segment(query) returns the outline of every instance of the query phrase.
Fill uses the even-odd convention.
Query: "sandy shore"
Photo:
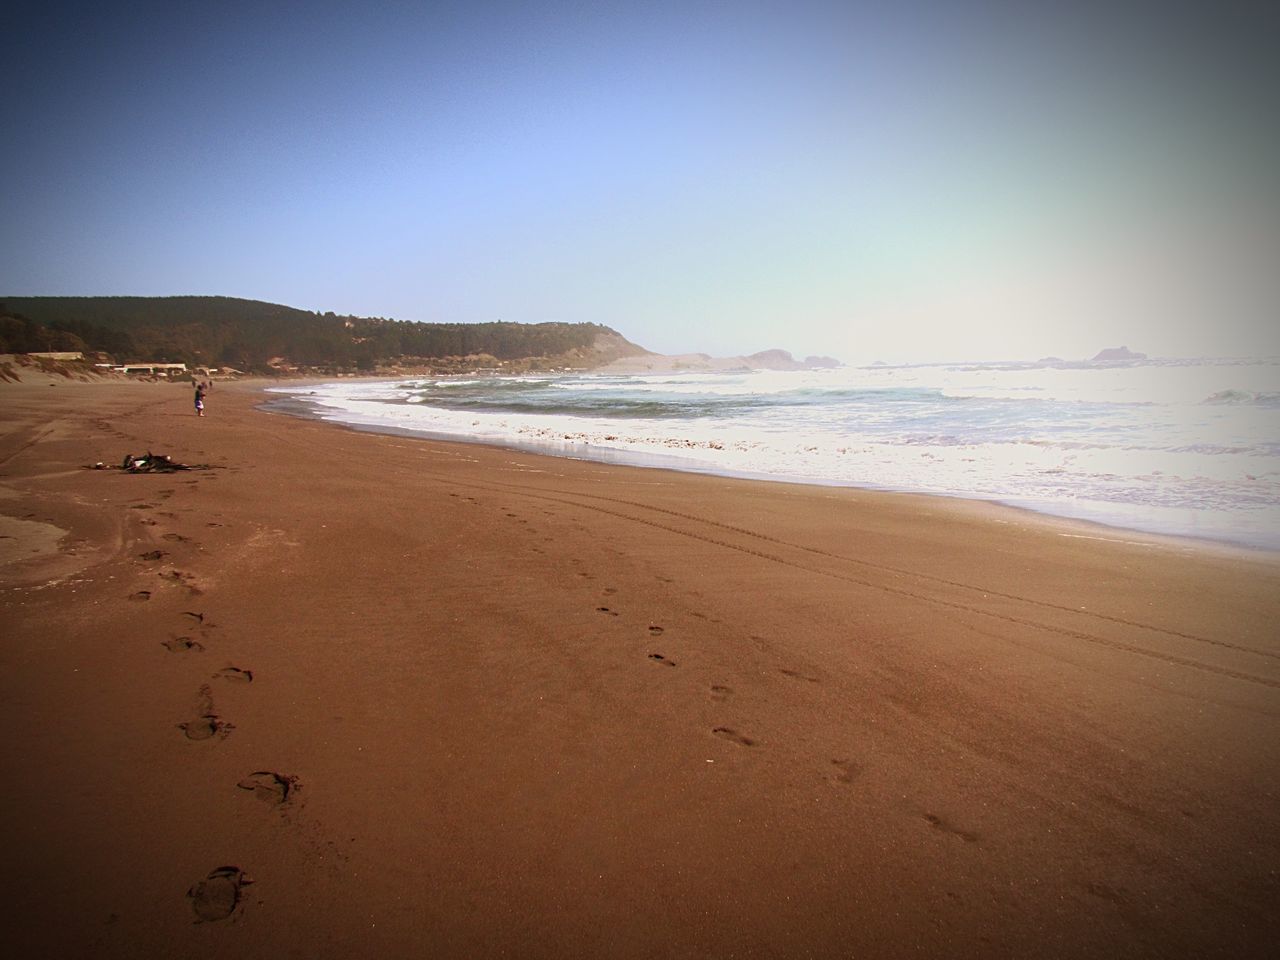
[[[184,387],[38,382],[0,385],[0,571],[5,941],[12,956],[177,957],[939,957],[1265,956],[1280,934],[1280,565],[1274,556],[1232,554],[940,499],[743,481],[559,460],[472,446],[372,435],[256,411],[251,388],[217,385],[200,420]],[[83,468],[149,449],[207,469],[153,476]]]

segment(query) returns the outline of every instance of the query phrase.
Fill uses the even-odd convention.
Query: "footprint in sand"
[[[223,866],[210,871],[207,876],[191,887],[187,893],[199,921],[219,921],[231,917],[240,906],[243,887],[253,883],[238,866]]]
[[[847,784],[852,783],[861,774],[861,767],[857,764],[850,760],[832,759],[831,763],[835,770],[832,779],[837,782]]]
[[[924,813],[922,818],[933,828],[956,837],[967,843],[974,843],[979,839],[977,835],[955,827],[941,818],[931,813]]]
[[[668,666],[675,667],[676,663],[659,653],[652,653],[647,656],[648,658],[654,661]]]
[[[217,625],[209,621],[203,613],[191,611],[184,611],[181,616],[189,620],[189,627],[194,627],[199,630],[202,637],[208,638],[212,631],[216,629]]]
[[[149,600],[151,596],[151,591],[143,590],[130,595],[128,599],[131,601],[140,602]]]
[[[809,683],[818,683],[821,681],[818,678],[802,674],[797,671],[788,669],[780,669],[779,672],[788,678]]]
[[[174,653],[189,652],[201,652],[204,648],[200,642],[190,637],[184,636],[172,638],[162,642],[162,646]]]
[[[187,739],[198,741],[208,740],[217,737],[224,740],[234,728],[232,724],[225,722],[215,714],[206,714],[177,725],[182,729]]]
[[[172,542],[191,542],[191,538],[175,533],[163,534],[162,539]]]
[[[722,701],[728,698],[734,692],[730,686],[716,684],[710,687],[711,698],[718,701]]]
[[[596,608],[597,612],[600,612],[608,615],[615,616],[619,616],[618,612],[614,611],[609,608],[605,606],[601,606]]]
[[[660,626],[656,625],[651,625],[648,627],[649,633],[655,635],[659,635],[664,632],[664,628]]]
[[[254,674],[251,670],[244,669],[233,666],[228,666],[214,674],[214,679],[222,679],[242,683],[248,683],[252,682]]]
[[[158,561],[169,555],[165,551],[157,549],[140,554],[139,559],[146,561]]]
[[[718,727],[713,729],[712,733],[716,736],[734,743],[747,747],[754,746],[756,741],[739,733],[731,728],[725,727]]]
[[[1126,903],[1126,898],[1121,891],[1111,887],[1104,883],[1096,882],[1089,882],[1086,886],[1087,891],[1092,895],[1104,900],[1118,904],[1122,904]]]
[[[238,788],[251,792],[256,798],[273,806],[277,806],[287,801],[300,787],[297,776],[290,776],[271,771],[256,771],[237,783]]]
[[[200,687],[195,717],[177,725],[189,740],[201,741],[217,737],[224,740],[234,728],[232,724],[222,720],[214,711],[211,688],[206,684]]]

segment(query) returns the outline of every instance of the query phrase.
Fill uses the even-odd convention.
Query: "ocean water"
[[[1280,550],[1280,359],[1225,361],[1156,360],[1116,366],[1015,364],[1011,363],[851,367],[817,371],[607,376],[572,374],[507,377],[450,377],[341,382],[274,389],[314,416],[366,429],[391,430],[531,449],[548,454],[784,480],[939,494],[1004,502],[1046,513],[1150,532],[1196,537]]]

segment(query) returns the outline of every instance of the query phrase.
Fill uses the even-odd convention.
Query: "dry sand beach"
[[[82,384],[0,383],[0,720],[3,724],[4,934],[7,956],[90,957],[1193,957],[1267,956],[1280,935],[1280,565],[1275,557],[1158,540],[959,501],[634,469],[353,431],[261,412],[254,387],[218,384],[198,420],[187,389],[161,384]],[[208,468],[147,476],[84,468],[150,450]]]

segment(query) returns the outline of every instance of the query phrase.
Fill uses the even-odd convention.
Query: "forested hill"
[[[181,296],[169,297],[0,297],[0,352],[80,350],[105,352],[117,361],[157,361],[233,367],[247,371],[266,371],[277,357],[292,366],[369,370],[404,359],[426,359],[488,355],[507,362],[535,358],[560,358],[588,365],[646,352],[606,326],[592,323],[425,323],[314,313],[278,304],[226,297]]]

